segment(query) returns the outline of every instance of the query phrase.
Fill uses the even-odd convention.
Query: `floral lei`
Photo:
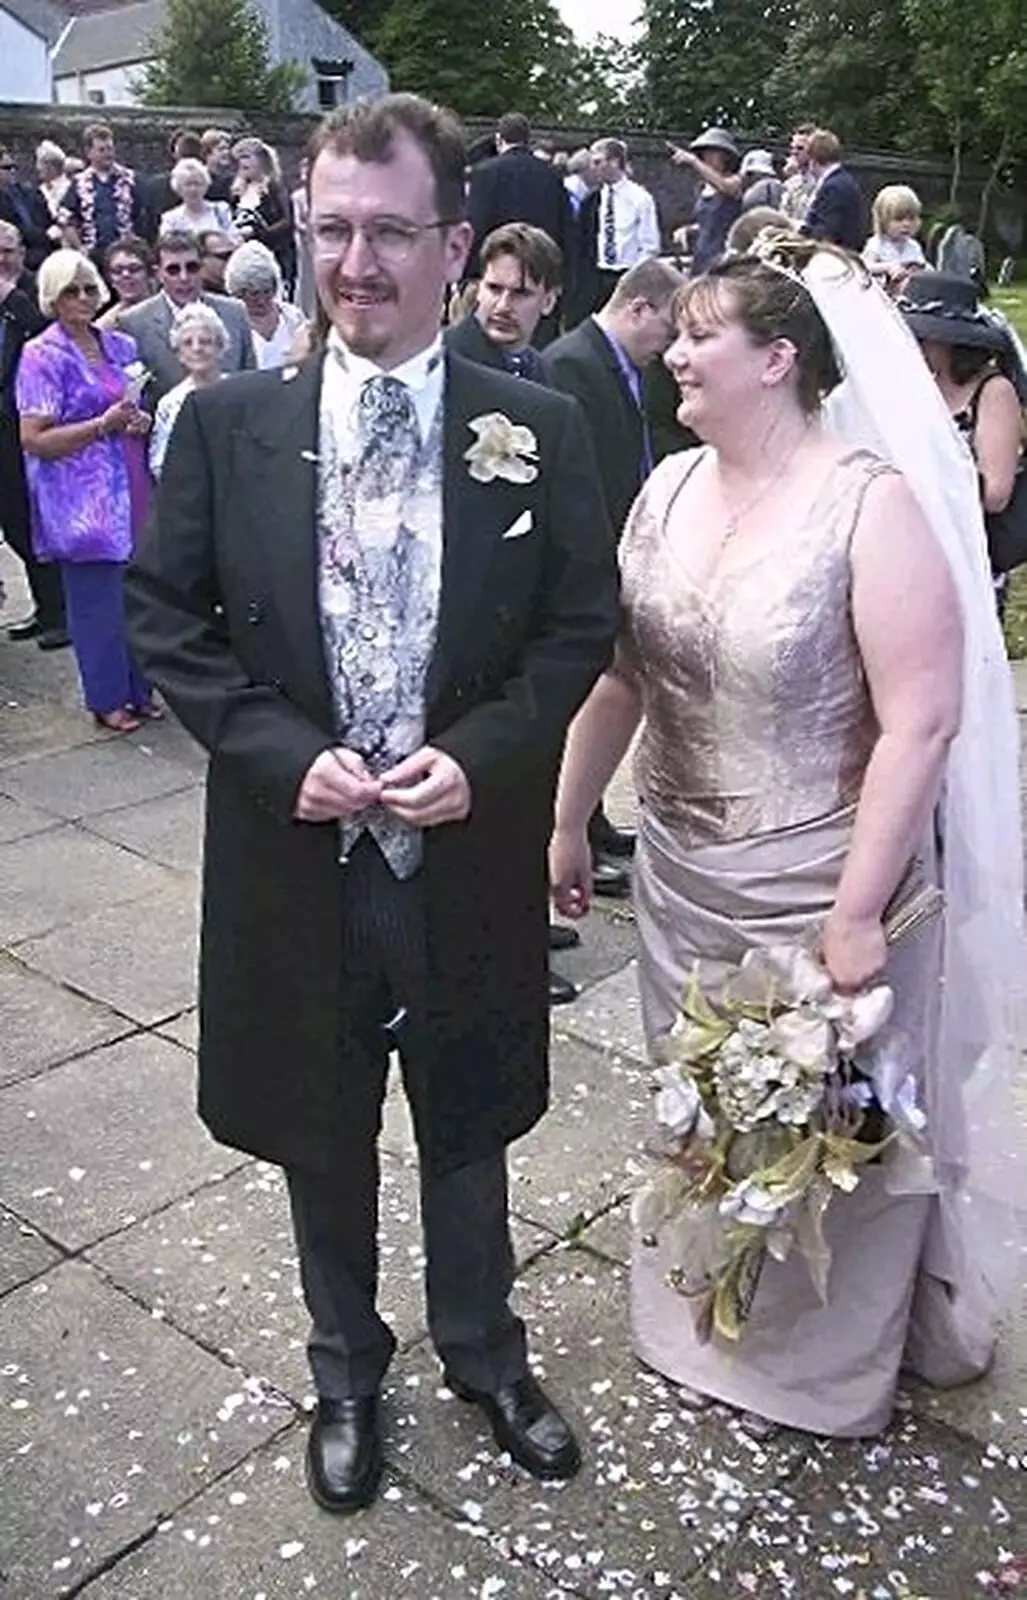
[[[119,237],[125,237],[133,232],[133,209],[135,185],[135,175],[130,169],[117,165],[113,168],[115,209]],[[76,184],[81,206],[83,244],[89,249],[96,248],[97,234],[95,212],[95,189],[96,175],[91,167],[77,176]]]

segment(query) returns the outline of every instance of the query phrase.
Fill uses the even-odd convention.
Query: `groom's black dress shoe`
[[[574,1476],[582,1465],[579,1446],[568,1424],[548,1399],[541,1387],[529,1373],[501,1388],[494,1394],[473,1389],[449,1377],[443,1381],[459,1399],[479,1405],[489,1419],[497,1445],[536,1478],[544,1480],[565,1480]]]
[[[323,1509],[337,1513],[348,1513],[370,1505],[375,1496],[383,1469],[383,1455],[379,1419],[379,1403],[377,1395],[344,1400],[320,1399],[308,1441],[307,1456],[307,1480],[312,1496]]]

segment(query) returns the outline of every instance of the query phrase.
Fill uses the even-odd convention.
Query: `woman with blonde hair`
[[[68,189],[68,178],[65,171],[66,153],[53,140],[43,139],[37,147],[35,154],[35,161],[39,189],[46,203],[52,222],[49,236],[55,243],[60,241],[63,231],[58,218]]]
[[[872,233],[862,252],[862,260],[872,272],[881,271],[893,275],[895,269],[910,271],[925,268],[927,262],[917,236],[921,223],[921,205],[919,197],[911,187],[896,184],[883,187],[874,198],[872,209]]]
[[[134,341],[124,333],[96,328],[94,317],[109,293],[94,263],[81,252],[61,248],[43,262],[38,281],[40,309],[55,321],[25,346],[17,376],[17,404],[33,512],[33,542],[38,559],[58,564],[65,596],[67,624],[78,665],[86,704],[98,724],[116,733],[132,732],[153,709],[149,687],[132,658],[126,631],[123,601],[123,575],[145,515],[148,483],[143,446],[150,420],[138,403],[144,378]]]
[[[232,215],[230,205],[224,201],[210,201],[207,197],[211,179],[207,166],[199,158],[185,157],[177,161],[170,174],[169,187],[179,198],[180,203],[165,210],[160,219],[161,232],[181,228],[197,235],[209,231],[232,232]]]
[[[293,218],[290,198],[283,185],[278,158],[273,149],[257,137],[248,137],[237,141],[232,152],[238,171],[232,186],[232,207],[235,232],[242,241],[254,240],[266,246],[276,258],[291,296],[296,271]]]

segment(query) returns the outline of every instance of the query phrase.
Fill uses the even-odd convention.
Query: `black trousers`
[[[10,546],[22,561],[38,619],[44,630],[64,627],[64,601],[58,565],[52,563],[40,563],[35,559],[31,541],[28,497],[23,458],[17,435],[17,421],[11,416],[0,417],[0,525]]]
[[[395,1348],[395,1337],[377,1312],[379,1159],[377,1146],[391,1049],[398,1049],[415,1128],[420,1142],[427,1083],[424,1051],[418,1049],[418,1021],[425,978],[424,931],[419,878],[398,882],[369,836],[362,837],[346,865],[344,959],[349,1013],[356,1019],[357,1047],[345,1067],[346,1138],[332,1172],[323,1175],[292,1168],[287,1173],[303,1290],[312,1323],[308,1353],[318,1395],[338,1400],[370,1394],[380,1385]],[[507,1305],[514,1278],[514,1258],[509,1234],[505,1153],[501,1152],[436,1178],[421,1170],[421,1209],[426,1261],[425,1282],[429,1331],[447,1373],[473,1387],[492,1393],[527,1371],[524,1327]]]

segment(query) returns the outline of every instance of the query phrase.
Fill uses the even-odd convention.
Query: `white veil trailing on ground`
[[[964,1314],[983,1330],[1027,1278],[1027,1084],[1020,1053],[1027,1040],[1027,985],[1018,729],[1011,677],[996,613],[974,467],[924,361],[898,310],[858,267],[831,250],[818,250],[799,273],[831,335],[844,380],[825,407],[826,422],[849,441],[869,447],[902,471],[946,555],[960,598],[965,638],[964,700],[961,730],[950,750],[938,812],[945,913],[939,1031],[926,1089],[926,1108],[942,1208],[944,1248]],[[756,247],[760,257],[795,274],[786,247],[778,264],[771,240]]]

